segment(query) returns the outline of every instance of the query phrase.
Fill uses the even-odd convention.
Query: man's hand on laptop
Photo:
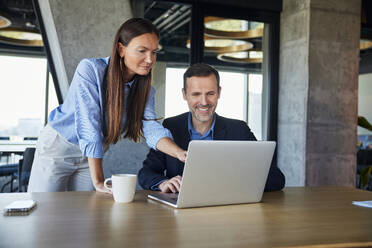
[[[165,193],[171,193],[169,192],[175,193],[179,192],[182,180],[182,177],[178,175],[170,179],[163,182],[158,186],[161,191]]]

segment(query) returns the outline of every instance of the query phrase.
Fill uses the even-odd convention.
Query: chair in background
[[[1,188],[0,192],[3,192],[6,187],[6,186],[10,184],[10,191],[13,191],[13,182],[15,178],[14,175],[14,173],[16,173],[18,169],[18,165],[17,163],[9,164],[9,157],[10,153],[6,152],[0,152],[0,162],[4,156],[5,158],[6,156],[6,164],[4,164],[0,165],[0,177],[11,177],[10,180],[5,183]],[[10,137],[0,136],[0,141],[9,141],[10,139]]]
[[[18,163],[14,163],[16,164],[9,164],[1,165],[0,168],[0,177],[9,177],[10,175],[10,180],[4,184],[1,188],[0,192],[3,192],[6,187],[6,186],[10,184],[10,192],[12,192],[14,191],[13,186],[13,182],[15,178],[16,180],[16,174],[18,171]]]
[[[1,162],[3,157],[6,157],[7,163],[9,163],[9,157],[10,153],[8,152],[4,152],[0,151],[0,162]],[[0,136],[0,141],[9,141],[10,139],[10,137],[4,136]]]
[[[18,171],[16,175],[18,179],[18,191],[21,192],[26,192],[29,180],[31,170],[34,158],[35,150],[37,149],[33,148],[26,148],[25,153],[24,151],[23,157],[24,158],[19,161]]]
[[[364,189],[372,191],[372,175],[367,173],[368,174],[365,174],[369,169],[372,165],[372,149],[359,149],[357,152],[357,187],[361,189]],[[367,185],[362,185],[362,180],[365,176],[367,178],[363,179],[367,181]]]

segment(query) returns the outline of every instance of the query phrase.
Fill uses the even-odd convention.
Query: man
[[[214,68],[206,64],[194,64],[184,73],[183,97],[187,102],[190,112],[185,113],[177,116],[165,119],[162,125],[170,130],[173,136],[175,143],[183,149],[187,150],[189,142],[193,140],[257,140],[245,122],[238,120],[225,118],[216,114],[215,111],[221,91],[219,84],[219,74]],[[159,151],[151,149],[146,159],[143,163],[143,167],[139,172],[138,176],[140,185],[145,189],[158,190],[175,193],[179,192],[183,174],[184,164],[180,161]],[[265,191],[279,190],[283,188],[285,183],[284,176],[277,166],[271,166],[265,188]]]

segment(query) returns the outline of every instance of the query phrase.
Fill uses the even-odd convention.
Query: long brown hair
[[[117,46],[120,41],[126,47],[132,39],[143,34],[150,33],[154,33],[159,37],[159,32],[151,22],[141,18],[132,18],[123,23],[118,30],[114,39],[111,55],[103,84],[103,94],[105,122],[104,128],[105,146],[117,143],[123,131],[125,137],[137,142],[143,137],[142,124],[145,106],[151,90],[151,70],[146,76],[134,75],[134,81],[131,87],[127,102],[127,106],[124,106],[125,100],[125,85],[123,73],[124,61],[122,61],[117,50]],[[124,107],[126,111],[126,122],[124,128],[122,123],[124,111]]]

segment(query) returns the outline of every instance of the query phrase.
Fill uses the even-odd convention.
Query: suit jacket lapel
[[[188,114],[184,114],[180,119],[179,123],[177,128],[175,128],[176,134],[174,137],[175,141],[182,149],[187,150],[189,142],[190,142],[190,136],[188,130]]]
[[[214,140],[224,140],[226,135],[226,127],[224,122],[222,118],[216,114],[216,119],[214,128],[214,132],[213,136]]]

